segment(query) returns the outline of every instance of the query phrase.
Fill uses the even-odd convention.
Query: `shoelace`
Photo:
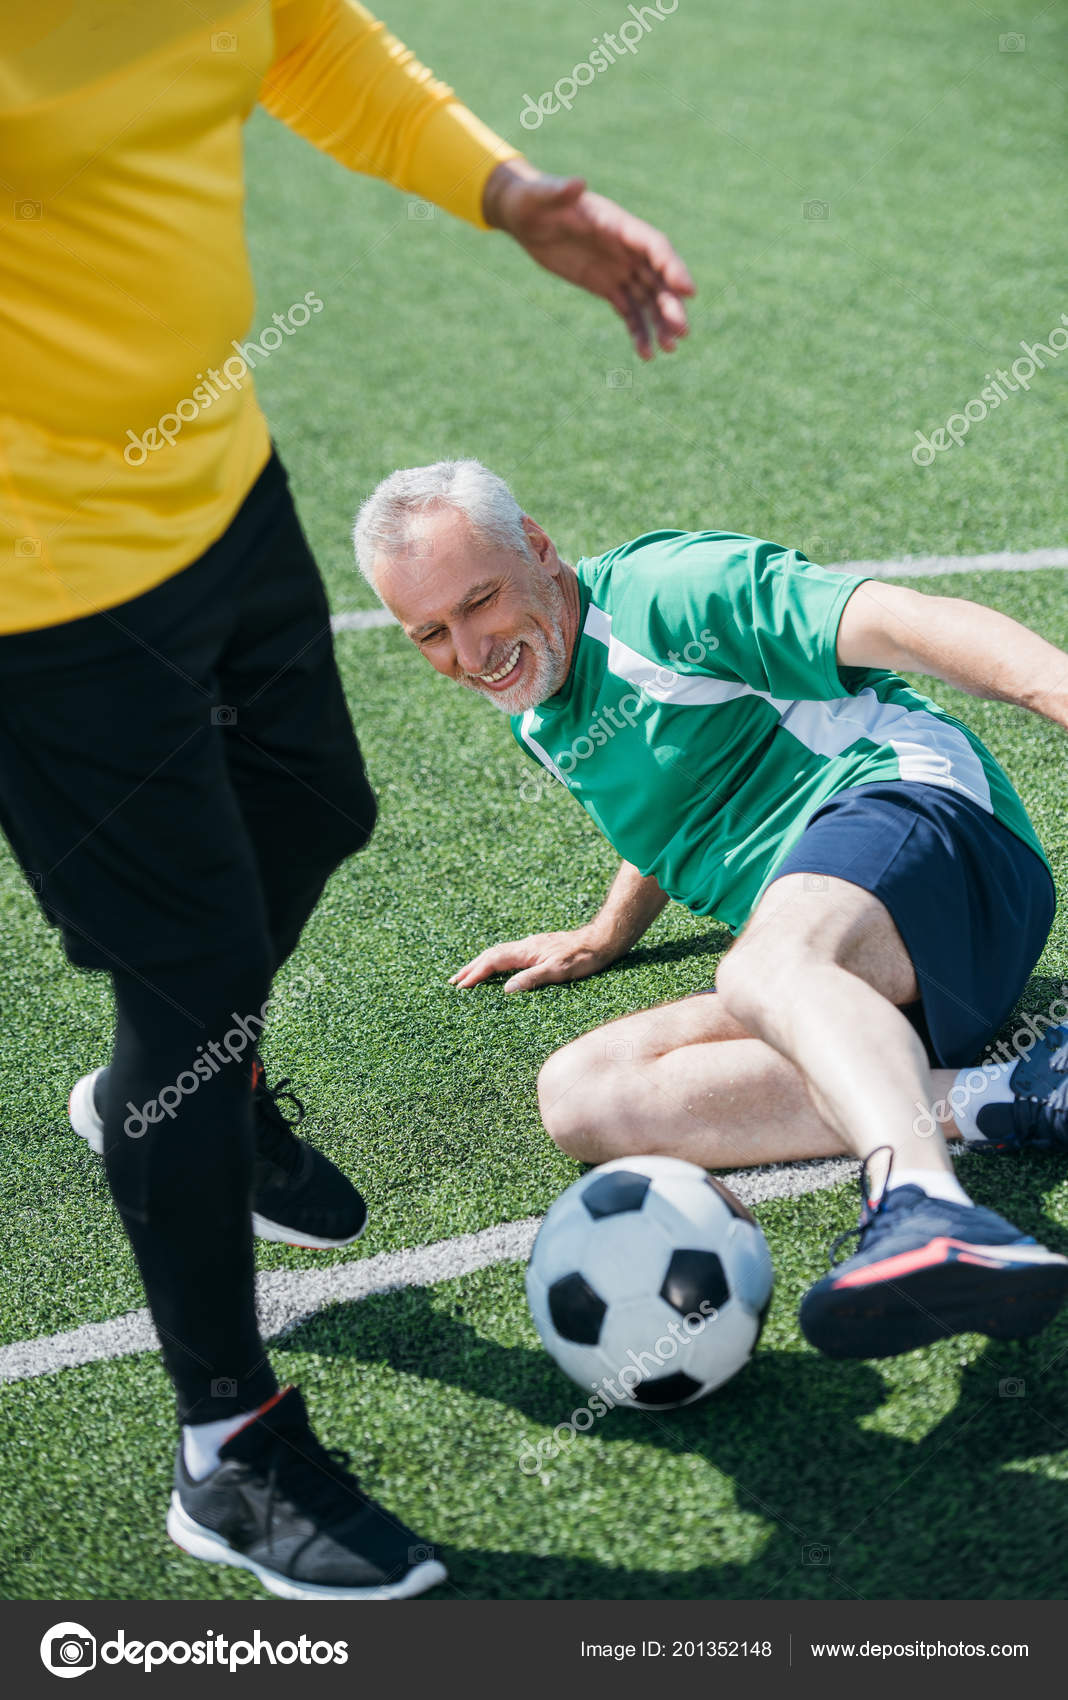
[[[844,1260],[838,1256],[840,1248],[851,1240],[856,1240],[856,1250],[861,1249],[865,1235],[884,1211],[894,1157],[893,1149],[888,1146],[875,1148],[862,1162],[858,1179],[862,1196],[862,1212],[858,1225],[837,1235],[828,1247],[828,1258],[832,1267]],[[875,1156],[884,1152],[889,1154],[886,1178],[879,1196],[872,1204],[869,1198],[869,1166]]]
[[[293,1130],[303,1122],[306,1113],[304,1103],[290,1090],[290,1077],[284,1077],[273,1087],[268,1086],[261,1066],[253,1087],[254,1100],[258,1123],[257,1134],[257,1150],[278,1163],[288,1174],[292,1174],[301,1157],[301,1146]],[[292,1117],[287,1116],[280,1107],[280,1100],[286,1100],[293,1106],[295,1113]]]
[[[1051,1108],[1061,1111],[1068,1110],[1068,1028],[1062,1026],[1048,1031],[1042,1035],[1042,1042],[1051,1053],[1048,1064],[1054,1071],[1065,1074],[1066,1078],[1047,1099],[1034,1101],[1045,1101]]]
[[[309,1430],[301,1430],[296,1445],[280,1432],[273,1436],[267,1473],[267,1501],[266,1536],[269,1543],[272,1537],[275,1507],[280,1499],[294,1503],[301,1512],[323,1513],[330,1523],[352,1511],[353,1506],[339,1502],[338,1487],[343,1488],[351,1500],[361,1506],[367,1503],[367,1497],[360,1485],[358,1477],[348,1469],[352,1456],[342,1450],[323,1447]]]
[[[993,1140],[994,1148],[1000,1150],[1023,1144],[1045,1149],[1061,1145],[1068,1132],[1068,1025],[1062,1024],[1043,1033],[1037,1043],[1048,1053],[1046,1061],[1049,1068],[1067,1077],[1045,1097],[1035,1093],[1015,1092],[1011,1104],[1012,1139]],[[1051,1134],[1048,1114],[1051,1110],[1054,1114],[1053,1129]]]

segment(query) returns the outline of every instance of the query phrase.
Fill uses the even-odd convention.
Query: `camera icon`
[[[408,1559],[410,1564],[414,1565],[432,1561],[435,1556],[433,1547],[423,1544],[408,1548]]]
[[[409,557],[422,558],[430,557],[433,552],[433,543],[430,537],[419,537],[417,538],[409,539],[405,547],[405,551]]]
[[[232,53],[237,51],[237,37],[231,32],[224,31],[213,33],[211,37],[211,51],[216,52]]]
[[[410,199],[407,204],[407,217],[411,220],[431,220],[435,217],[436,208],[432,203],[419,199]]]
[[[41,542],[38,538],[24,537],[15,539],[14,552],[17,557],[23,558],[40,557],[42,548]]]
[[[802,217],[807,220],[826,220],[829,216],[829,204],[820,200],[807,200],[802,203]]]
[[[1021,53],[1025,51],[1026,45],[1026,38],[1024,34],[1016,32],[999,35],[998,47],[1001,53]]]
[[[211,708],[210,715],[210,722],[213,726],[226,727],[231,727],[237,724],[238,716],[236,708],[228,705],[216,705]]]
[[[830,1548],[822,1543],[807,1543],[802,1548],[802,1564],[808,1566],[826,1566],[830,1561]]]
[[[633,1042],[626,1040],[609,1040],[605,1046],[605,1055],[608,1060],[617,1061],[629,1061],[633,1055]]]
[[[38,872],[28,870],[25,874],[25,878],[30,888],[34,893],[39,895],[42,891],[43,887],[43,876]]]
[[[238,1389],[236,1380],[228,1377],[214,1378],[210,1384],[210,1393],[213,1398],[232,1398],[236,1397]]]
[[[829,883],[828,876],[821,874],[810,873],[803,876],[803,890],[817,892],[824,892],[828,890]]]
[[[14,209],[15,217],[20,220],[34,220],[42,218],[42,203],[30,200],[22,200],[14,202]]]
[[[1005,1398],[1023,1398],[1026,1393],[1026,1385],[1024,1379],[1013,1377],[1007,1377],[999,1380],[998,1386],[999,1396]]]
[[[629,370],[621,368],[609,369],[605,374],[605,386],[610,389],[630,389],[633,385],[633,375]]]
[[[62,1623],[45,1632],[40,1645],[41,1659],[46,1668],[59,1677],[76,1677],[96,1667],[96,1638],[82,1625],[74,1623]]]

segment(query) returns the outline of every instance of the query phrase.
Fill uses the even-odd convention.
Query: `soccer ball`
[[[693,1164],[666,1156],[616,1159],[584,1175],[555,1201],[540,1227],[526,1273],[527,1300],[543,1343],[560,1368],[582,1387],[595,1389],[606,1403],[660,1409],[689,1404],[724,1384],[743,1367],[756,1347],[771,1298],[774,1275],[766,1239],[753,1217],[724,1185]]]

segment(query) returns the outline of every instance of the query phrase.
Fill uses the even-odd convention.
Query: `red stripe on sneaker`
[[[833,1282],[834,1288],[866,1285],[881,1280],[892,1280],[950,1260],[950,1253],[959,1253],[953,1261],[963,1261],[993,1269],[1004,1267],[1004,1262],[993,1254],[983,1255],[983,1248],[974,1247],[947,1237],[937,1237],[925,1246],[852,1271]]]
[[[280,1389],[263,1404],[255,1410],[249,1413],[247,1419],[227,1438],[229,1440],[266,1414],[272,1407],[281,1401],[292,1388],[292,1383]]]

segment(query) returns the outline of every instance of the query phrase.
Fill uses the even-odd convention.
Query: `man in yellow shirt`
[[[252,290],[242,228],[242,124],[257,102],[335,159],[518,240],[539,264],[612,303],[644,359],[685,335],[689,276],[665,237],[575,180],[544,176],[492,133],[354,0],[236,0],[210,16],[177,0],[132,8],[127,1],[1,0],[0,170],[8,200],[0,262],[0,562],[0,821],[73,963],[111,973],[118,1013],[112,1061],[75,1085],[71,1122],[99,1153],[142,1275],[183,1424],[167,1529],[193,1555],[246,1568],[284,1597],[408,1597],[444,1579],[443,1565],[316,1440],[298,1391],[279,1390],[257,1331],[252,1233],[314,1247],[346,1245],[362,1231],[366,1210],[352,1183],[294,1133],[284,1081],[268,1089],[257,1052],[272,976],[294,946],[331,870],[368,840],[376,812],[333,659],[326,598],[256,400],[240,341],[250,329]],[[323,304],[311,290],[269,329],[289,335]]]

